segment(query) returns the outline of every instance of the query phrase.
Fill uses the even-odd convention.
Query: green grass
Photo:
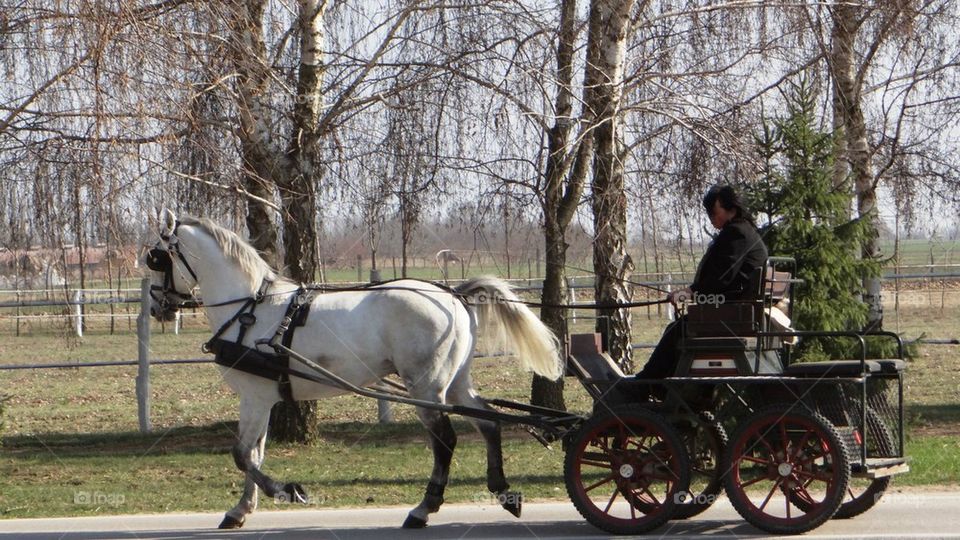
[[[960,485],[960,437],[955,436],[934,436],[916,437],[909,439],[906,443],[906,455],[909,456],[911,469],[908,474],[900,475],[894,480],[895,485],[911,486],[934,485]]]

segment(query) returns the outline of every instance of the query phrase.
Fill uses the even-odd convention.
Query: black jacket
[[[754,226],[747,219],[735,218],[725,225],[711,243],[698,266],[696,276],[691,288],[696,294],[722,294],[729,300],[743,297],[745,293],[754,294],[749,289],[754,272],[764,264],[768,254],[766,247]]]

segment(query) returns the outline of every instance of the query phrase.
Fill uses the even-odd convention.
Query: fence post
[[[75,319],[75,333],[77,337],[83,337],[83,329],[82,302],[82,292],[80,289],[76,289],[73,296]]]
[[[389,424],[393,422],[393,417],[391,403],[390,401],[382,400],[377,400],[378,410],[378,419],[379,423],[384,424]]]
[[[137,320],[138,348],[138,374],[136,380],[136,392],[138,404],[138,416],[140,431],[147,434],[152,430],[150,420],[150,383],[149,374],[150,306],[150,281],[147,277],[141,281],[141,310]]]
[[[179,335],[182,324],[182,310],[176,310],[174,317],[174,334]]]
[[[19,337],[20,335],[20,321],[22,312],[21,311],[21,294],[19,288],[19,284],[18,282],[16,292],[16,300],[17,304],[16,313],[16,336]]]
[[[666,305],[666,314],[667,320],[674,321],[673,304],[668,302]],[[666,291],[668,294],[672,292],[672,273],[668,273],[665,275],[667,283],[666,286]]]
[[[565,278],[567,288],[568,304],[572,306],[576,301],[576,294],[574,286],[574,280],[570,277]],[[570,307],[570,324],[576,324],[577,320],[577,312],[575,307]]]
[[[392,405],[391,401],[381,400],[377,400],[378,418],[379,423],[384,424],[393,423]],[[370,273],[370,283],[373,284],[382,282],[381,271],[378,269],[371,268]]]

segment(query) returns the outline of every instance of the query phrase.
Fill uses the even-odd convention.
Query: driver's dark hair
[[[728,184],[716,184],[708,189],[703,198],[703,206],[709,215],[712,210],[716,201],[720,202],[721,207],[727,210],[736,210],[736,217],[744,219],[754,224],[754,218],[741,197],[734,187]]]

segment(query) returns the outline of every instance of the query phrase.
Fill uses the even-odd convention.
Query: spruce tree
[[[833,135],[819,127],[817,119],[817,92],[807,78],[802,78],[792,84],[786,96],[786,115],[765,123],[763,131],[756,139],[758,152],[766,165],[756,185],[749,190],[752,207],[767,218],[758,225],[771,255],[794,257],[797,263],[797,276],[806,282],[795,290],[793,313],[794,327],[805,330],[845,330],[862,328],[866,321],[867,307],[861,300],[863,276],[879,273],[879,262],[859,258],[860,246],[869,231],[869,223],[858,218],[850,219],[848,190],[843,186],[835,186],[833,178]],[[807,355],[821,351],[832,357],[849,356],[859,351],[847,339],[844,343],[827,340],[808,340],[803,348]]]

